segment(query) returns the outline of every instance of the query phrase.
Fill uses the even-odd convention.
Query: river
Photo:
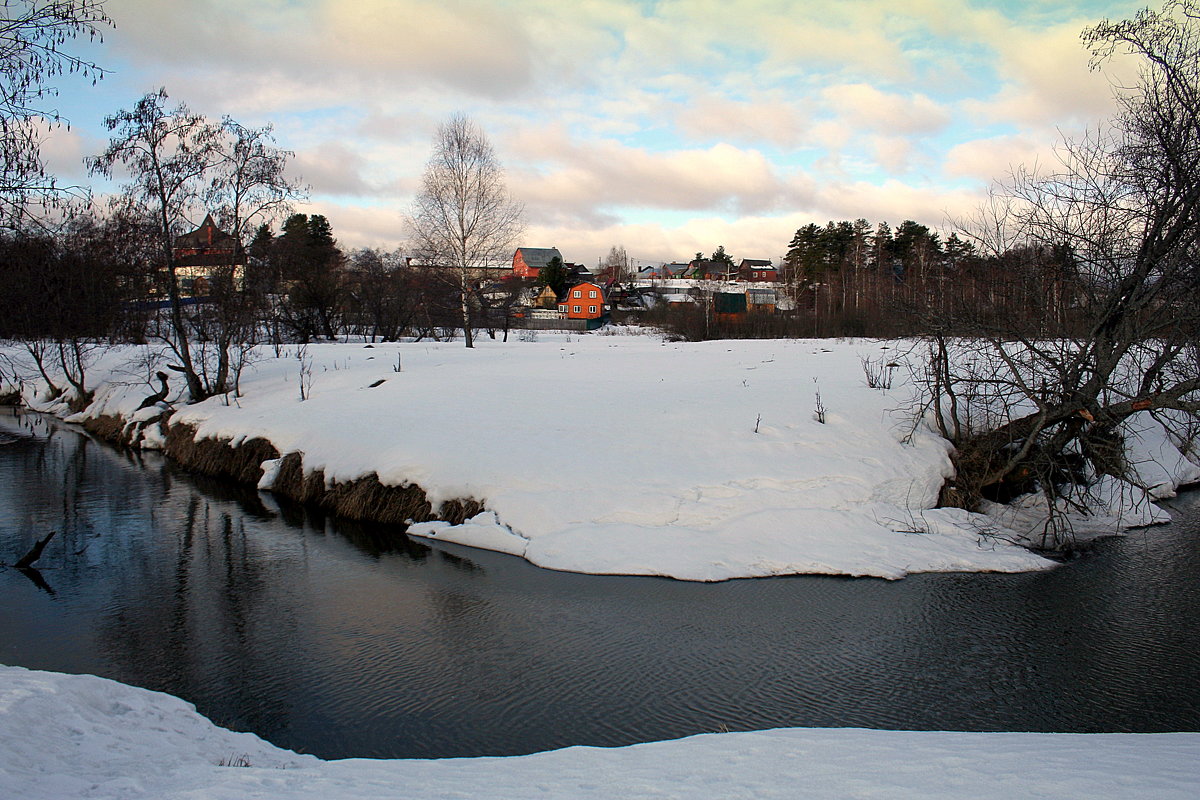
[[[187,475],[156,454],[124,454],[56,421],[0,409],[0,562],[13,563],[45,532],[58,531],[39,562],[40,577],[0,568],[0,663],[73,673],[86,672],[182,696],[219,725],[253,732],[281,746],[326,757],[436,757],[519,754],[571,745],[620,745],[714,731],[799,726],[1082,732],[1200,730],[1200,493],[1191,492],[1170,504],[1177,522],[1102,541],[1078,559],[1041,574],[917,574],[900,581],[805,576],[698,584],[651,578],[579,575],[541,570],[515,557],[404,538],[396,529],[336,521],[240,488]]]

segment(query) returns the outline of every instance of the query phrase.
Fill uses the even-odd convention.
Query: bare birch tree
[[[425,264],[436,269],[452,283],[459,303],[466,347],[473,347],[473,304],[489,269],[502,265],[510,258],[523,228],[523,207],[513,200],[506,188],[503,170],[490,143],[480,128],[466,116],[456,115],[439,127],[434,144],[409,221],[412,249]]]

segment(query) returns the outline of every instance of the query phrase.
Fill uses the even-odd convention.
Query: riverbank
[[[669,343],[648,336],[540,335],[533,341],[481,342],[471,351],[455,343],[328,344],[260,350],[242,380],[242,396],[183,406],[174,385],[169,416],[160,406],[139,410],[155,365],[139,349],[111,350],[90,370],[96,397],[76,414],[63,403],[38,400],[36,384],[25,387],[25,403],[141,447],[161,449],[195,469],[230,476],[353,517],[395,522],[413,520],[412,534],[516,554],[544,568],[601,574],[659,575],[700,581],[804,573],[897,577],[927,571],[1024,571],[1050,568],[1053,563],[1013,544],[1036,519],[1037,508],[998,508],[989,516],[935,506],[943,482],[952,474],[948,443],[911,418],[903,368],[896,369],[891,391],[867,387],[862,359],[904,359],[901,351],[881,342],[784,340]],[[1079,532],[1089,535],[1168,519],[1151,501],[1200,474],[1163,436],[1148,428],[1132,440],[1146,489],[1109,484],[1105,513],[1077,520]]]
[[[336,797],[345,800],[402,795],[410,800],[451,797],[500,798],[723,797],[835,798],[869,796],[1009,798],[1040,796],[1060,798],[1191,798],[1200,784],[1200,734],[1068,734],[912,732],[847,729],[781,729],[757,732],[710,734],[620,748],[576,747],[519,757],[392,761],[357,759],[327,761],[279,749],[251,734],[219,729],[181,699],[87,675],[70,675],[0,667],[0,796],[40,800],[87,796],[96,800],[191,797],[288,800]]]

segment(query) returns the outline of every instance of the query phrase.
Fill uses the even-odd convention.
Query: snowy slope
[[[747,733],[708,734],[680,740],[609,749],[577,747],[520,757],[397,761],[355,759],[327,762],[276,748],[254,736],[217,728],[180,699],[103,679],[0,667],[0,797],[28,800],[125,800],[183,798],[195,800],[423,798],[738,798],[845,798],[852,797],[995,798],[1194,798],[1200,789],[1200,734],[1060,734],[901,732],[846,729],[785,729]]]

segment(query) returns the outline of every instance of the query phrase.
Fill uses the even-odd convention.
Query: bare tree
[[[608,255],[604,258],[600,274],[604,279],[618,283],[628,282],[632,276],[631,261],[623,244],[611,247]]]
[[[180,362],[193,403],[230,390],[231,348],[254,334],[253,320],[247,318],[241,288],[236,285],[232,264],[215,277],[214,307],[185,310],[173,249],[175,237],[193,225],[190,220],[201,215],[205,201],[217,202],[227,219],[239,232],[235,247],[240,251],[247,223],[285,211],[289,200],[300,190],[283,176],[290,153],[273,148],[267,129],[249,130],[228,119],[222,124],[213,123],[181,103],[170,109],[165,89],[143,96],[131,110],[122,110],[104,120],[107,128],[115,133],[103,154],[87,159],[91,172],[109,177],[119,163],[131,174],[121,199],[131,209],[153,219],[160,271],[169,300],[168,334],[163,337]]]
[[[67,43],[79,37],[98,39],[103,28],[111,25],[113,21],[104,13],[102,0],[4,0],[0,20],[0,186],[0,222],[12,225],[28,214],[26,203],[35,198],[55,201],[58,190],[53,177],[47,174],[40,151],[43,126],[61,124],[61,117],[49,104],[57,92],[46,81],[55,76],[74,73],[96,81],[103,77],[105,70],[88,61],[65,50]]]
[[[1168,0],[1160,13],[1144,10],[1128,21],[1103,21],[1083,34],[1098,67],[1116,52],[1139,56],[1142,66],[1137,84],[1117,93],[1120,111],[1110,123],[1079,140],[1064,142],[1053,170],[1021,169],[1000,186],[973,231],[980,245],[997,242],[1032,253],[1058,251],[1070,257],[1029,260],[1030,278],[1064,292],[1058,302],[1079,335],[1050,338],[981,323],[970,357],[943,342],[936,346],[928,383],[937,418],[957,446],[958,477],[947,501],[970,506],[992,486],[1021,483],[1044,492],[1054,509],[1060,488],[1084,458],[1095,472],[1137,479],[1121,458],[1122,423],[1135,414],[1151,414],[1182,442],[1200,418],[1200,273],[1200,1]],[[1042,544],[1058,547],[1069,534],[1051,517]]]
[[[123,231],[120,219],[98,220],[81,214],[74,216],[58,235],[35,235],[23,232],[0,236],[0,294],[0,336],[20,341],[53,396],[62,393],[48,370],[53,365],[74,391],[70,401],[81,407],[91,400],[86,373],[91,362],[113,337],[120,334],[132,285],[130,254],[117,237]]]
[[[466,347],[473,347],[473,306],[489,269],[501,265],[510,258],[522,229],[523,206],[513,200],[506,189],[503,170],[487,138],[476,124],[465,116],[457,115],[439,127],[434,144],[410,218],[412,249],[425,264],[451,276],[458,296]]]
[[[221,122],[222,143],[214,166],[206,206],[212,210],[219,225],[232,234],[237,241],[243,242],[254,227],[282,218],[289,213],[293,202],[306,199],[308,188],[285,176],[285,169],[295,153],[277,148],[271,124],[258,128],[248,128],[226,115]]]

